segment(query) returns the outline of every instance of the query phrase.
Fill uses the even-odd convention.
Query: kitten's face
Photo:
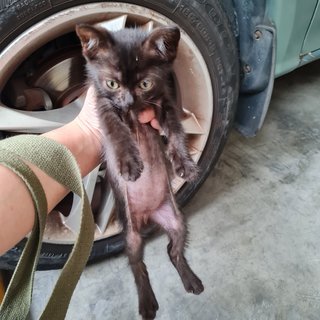
[[[87,61],[89,76],[94,82],[99,91],[100,95],[108,99],[112,106],[124,112],[131,110],[138,111],[148,105],[155,105],[159,104],[159,99],[167,93],[170,86],[170,82],[169,78],[172,65],[177,53],[177,48],[180,37],[179,29],[175,28],[158,28],[149,33],[139,29],[125,29],[112,33],[105,30],[87,25],[79,25],[76,29],[78,35],[81,41],[83,49],[83,53]]]

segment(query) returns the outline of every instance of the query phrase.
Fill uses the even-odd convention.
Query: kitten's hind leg
[[[196,294],[200,294],[204,289],[202,282],[191,269],[184,255],[184,250],[186,242],[187,229],[182,214],[171,201],[167,201],[157,210],[152,214],[151,219],[158,224],[165,230],[169,237],[170,241],[168,245],[168,253],[171,261],[177,270],[187,292],[190,292]]]
[[[126,249],[129,260],[130,265],[134,276],[137,288],[138,293],[139,305],[139,312],[144,320],[154,319],[157,311],[159,307],[150,283],[148,273],[145,265],[143,261],[143,241],[139,233],[129,228],[126,235]]]

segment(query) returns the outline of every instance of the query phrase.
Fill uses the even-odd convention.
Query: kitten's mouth
[[[120,116],[123,112],[124,114],[124,110],[123,110],[118,106],[116,105],[112,105],[112,108],[116,110],[116,111]]]
[[[122,120],[130,115],[130,110],[131,112],[130,108],[126,107],[128,108],[122,108],[116,105],[112,105],[112,107],[115,111],[121,120]]]

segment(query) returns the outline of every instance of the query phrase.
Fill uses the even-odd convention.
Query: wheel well
[[[221,4],[228,16],[238,45],[240,69],[240,83],[239,98],[235,122],[235,127],[242,134],[246,136],[254,136],[262,126],[270,101],[273,88],[275,60],[275,35],[276,31],[273,25],[266,15],[266,0],[220,0]]]

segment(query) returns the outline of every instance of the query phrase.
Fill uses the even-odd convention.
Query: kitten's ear
[[[145,54],[164,61],[167,62],[172,62],[176,57],[177,53],[177,49],[180,38],[180,30],[176,27],[162,27],[153,30],[144,42],[143,45],[143,49]]]
[[[96,27],[86,24],[77,24],[76,27],[76,33],[80,39],[83,50],[83,55],[89,59],[93,59],[99,52],[99,51],[107,49],[111,47],[115,43],[111,35],[107,30]]]

